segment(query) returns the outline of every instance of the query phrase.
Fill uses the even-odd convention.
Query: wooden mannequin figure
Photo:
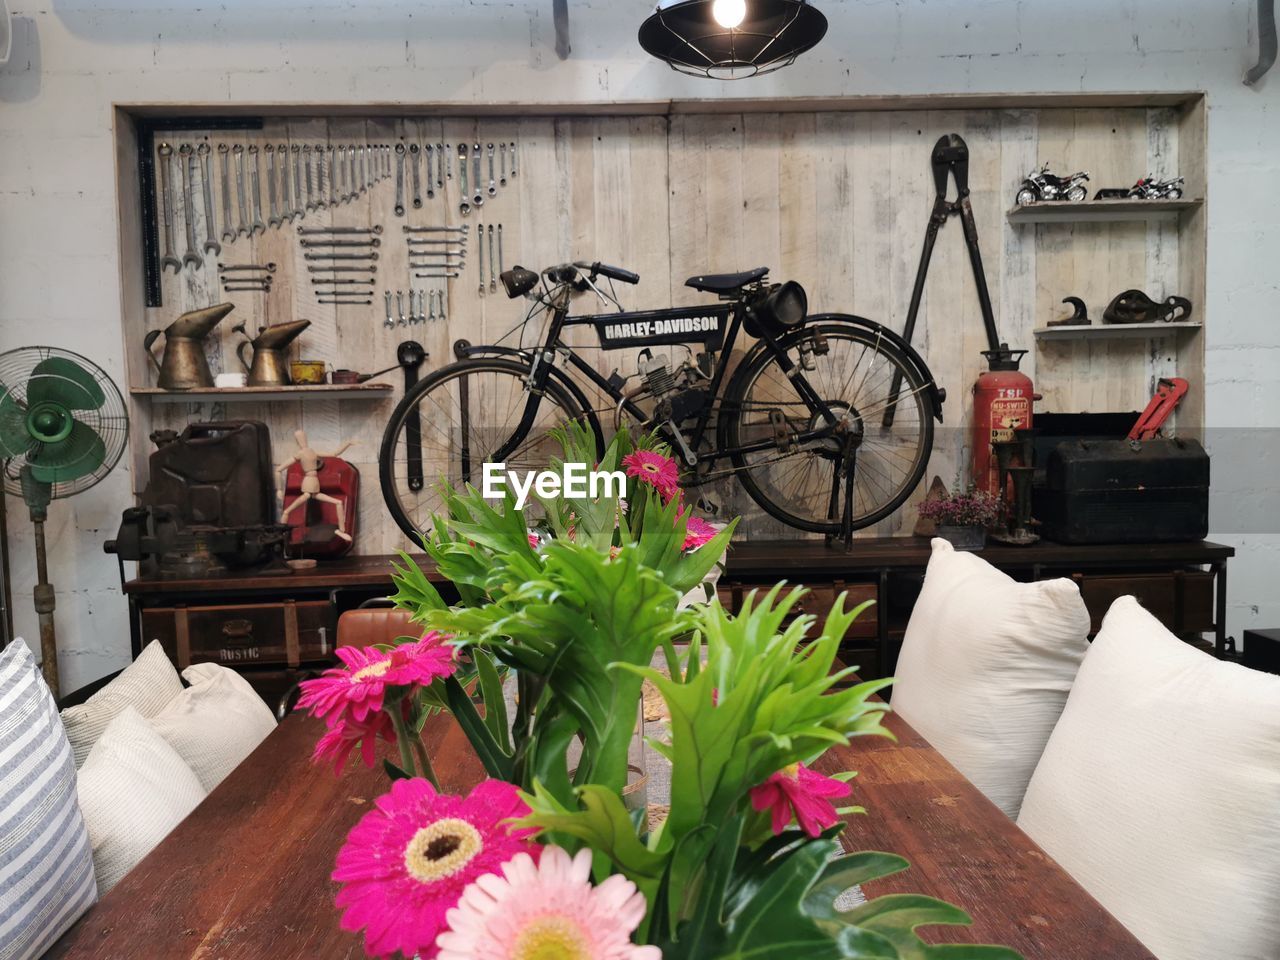
[[[280,468],[281,475],[287,475],[288,468],[294,463],[299,463],[303,471],[300,496],[282,509],[280,523],[286,523],[289,515],[301,505],[305,510],[305,504],[312,499],[334,506],[337,514],[338,528],[335,535],[349,542],[353,539],[346,529],[345,509],[341,501],[321,491],[319,477],[321,462],[326,457],[339,457],[358,440],[348,440],[333,453],[322,455],[309,446],[305,431],[299,429],[294,435],[299,448],[293,457]],[[283,484],[279,496],[283,500]]]

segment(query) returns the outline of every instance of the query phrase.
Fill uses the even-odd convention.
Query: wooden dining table
[[[330,872],[345,835],[389,784],[381,768],[367,769],[353,761],[342,774],[310,762],[312,748],[323,727],[312,718],[289,716],[208,798],[101,900],[46,955],[47,960],[335,960],[366,957],[361,936],[340,930]],[[931,942],[998,943],[1019,950],[1027,960],[1155,960],[1151,953],[903,720],[890,713],[885,723],[898,740],[869,736],[828,752],[817,766],[827,772],[856,770],[855,798],[868,812],[850,817],[844,840],[850,849],[891,851],[911,860],[910,870],[864,886],[867,897],[900,892],[925,893],[959,905],[974,918],[971,927],[922,927],[921,936]],[[439,717],[423,731],[444,790],[464,793],[484,775],[460,729],[447,717]]]

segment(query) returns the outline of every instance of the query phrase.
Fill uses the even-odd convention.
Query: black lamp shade
[[[826,33],[827,21],[824,15],[804,0],[746,0],[746,17],[737,27],[727,28],[718,23],[713,14],[714,0],[682,0],[658,10],[641,25],[638,40],[643,49],[682,73],[718,79],[739,79],[773,71],[789,64],[818,43]]]

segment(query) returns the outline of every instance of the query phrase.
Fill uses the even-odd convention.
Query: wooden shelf
[[[1123,339],[1157,338],[1202,329],[1201,322],[1186,321],[1188,322],[1164,322],[1121,324],[1068,325],[1036,328],[1033,332],[1037,340]]]
[[[364,383],[360,384],[325,384],[309,386],[269,386],[234,388],[199,388],[182,391],[171,391],[156,387],[135,387],[130,389],[131,395],[158,403],[247,402],[274,402],[303,401],[312,399],[335,400],[381,400],[391,395],[393,385],[382,383]]]
[[[1007,212],[1008,220],[1016,224],[1133,221],[1152,220],[1177,220],[1182,213],[1200,208],[1204,201],[1200,199],[1155,200],[1116,199],[1101,200],[1042,202],[1025,205],[1016,205]]]

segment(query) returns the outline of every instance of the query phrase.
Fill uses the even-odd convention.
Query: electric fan
[[[49,502],[88,490],[108,474],[122,456],[128,438],[128,419],[119,389],[97,365],[76,353],[49,347],[24,347],[0,354],[0,452],[5,494],[21,497],[28,507],[34,527],[37,573],[34,605],[39,617],[43,674],[51,690],[58,691],[57,649],[53,622],[54,590],[48,582],[44,529]]]

